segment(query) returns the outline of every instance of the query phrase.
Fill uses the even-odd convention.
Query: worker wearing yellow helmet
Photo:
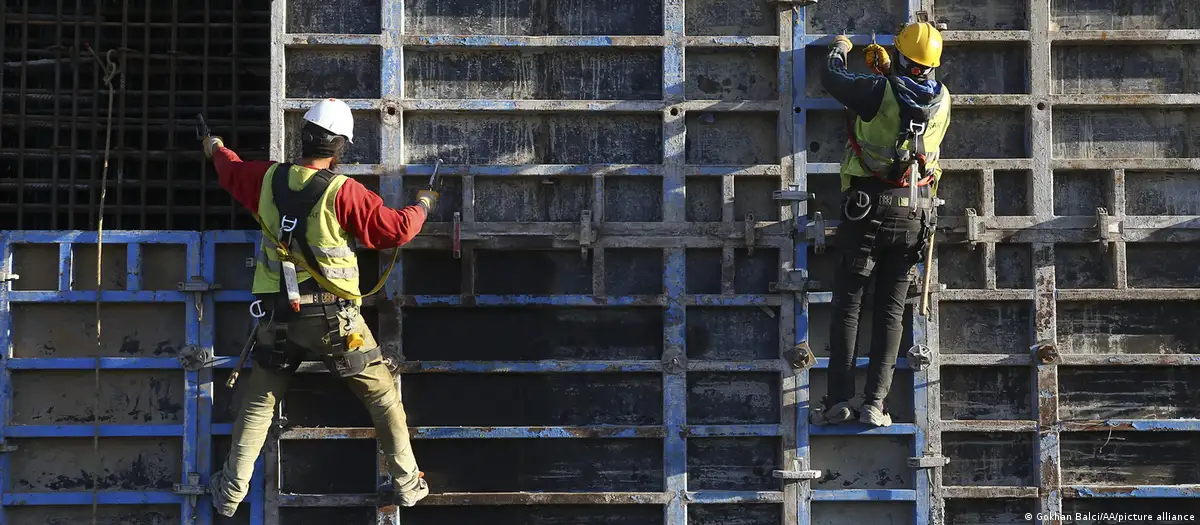
[[[849,39],[840,35],[833,41],[821,79],[826,90],[850,111],[847,120],[847,146],[840,173],[844,201],[836,238],[840,260],[834,283],[827,396],[810,413],[811,424],[836,424],[855,420],[874,426],[888,426],[892,422],[883,403],[890,389],[893,369],[898,356],[906,298],[918,263],[924,253],[936,222],[936,189],[941,173],[938,163],[940,147],[950,122],[950,95],[945,86],[929,77],[940,64],[943,38],[931,23],[921,22],[907,25],[895,38],[896,59],[893,64],[883,47],[873,44],[866,49],[868,65],[874,74],[857,74],[846,69],[847,55],[853,47]],[[875,277],[872,336],[867,381],[861,396],[857,395],[854,366],[862,298],[873,273]]]

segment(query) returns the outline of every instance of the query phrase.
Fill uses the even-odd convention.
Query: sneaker
[[[891,417],[882,409],[874,405],[868,404],[863,406],[859,422],[876,427],[887,427],[891,425],[892,421]]]
[[[418,471],[418,480],[416,486],[406,491],[393,493],[394,502],[404,507],[412,507],[419,501],[424,498],[429,494],[429,488],[427,482],[423,479],[424,473]]]
[[[826,410],[823,406],[817,409],[811,410],[809,419],[811,424],[820,426],[844,423],[854,419],[855,413],[849,401],[845,401],[836,404]]]

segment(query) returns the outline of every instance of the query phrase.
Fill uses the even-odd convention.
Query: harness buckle
[[[907,131],[915,136],[920,136],[924,134],[926,130],[926,122],[909,121],[908,127]]]
[[[295,229],[298,224],[298,219],[294,218],[284,215],[281,219],[281,231],[290,233]]]

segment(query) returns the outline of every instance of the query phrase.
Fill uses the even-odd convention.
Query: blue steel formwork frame
[[[198,276],[202,270],[200,233],[163,231],[148,232],[126,231],[105,232],[103,243],[127,245],[126,290],[72,291],[73,246],[97,243],[97,232],[65,231],[14,231],[0,234],[0,273],[11,278],[14,247],[20,245],[56,245],[59,251],[57,289],[42,291],[13,291],[11,280],[6,279],[0,286],[0,346],[3,351],[0,378],[0,440],[36,438],[89,437],[111,438],[134,437],[178,437],[182,448],[181,484],[189,484],[188,473],[203,473],[209,450],[199,438],[205,431],[207,413],[200,405],[201,373],[184,369],[175,357],[13,358],[12,320],[11,305],[26,303],[89,303],[95,301],[97,292],[105,303],[184,303],[185,327],[184,344],[192,346],[210,345],[210,335],[204,334],[198,314],[204,307],[198,294],[175,291],[142,290],[143,261],[141,247],[147,244],[186,246],[187,276]],[[11,425],[13,391],[10,374],[16,370],[130,370],[181,370],[185,379],[182,424],[128,425],[76,424],[70,425]],[[7,492],[11,482],[7,453],[0,456],[0,504],[0,522],[7,523],[2,508],[13,506],[92,505],[92,492]],[[179,504],[183,523],[189,523],[201,504],[193,508],[186,496],[167,491],[101,491],[95,496],[98,505]]]

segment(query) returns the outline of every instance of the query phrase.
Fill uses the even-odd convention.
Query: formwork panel
[[[477,265],[475,279],[476,293],[505,295],[512,294],[590,294],[592,290],[592,259],[582,259],[577,251],[565,250],[525,250],[519,251],[477,250],[475,254]]]
[[[1030,303],[1015,301],[983,301],[965,302],[943,302],[939,304],[940,321],[941,351],[948,354],[1011,354],[1024,353],[1030,345],[1031,313]]]
[[[661,117],[640,115],[530,114],[476,115],[422,112],[408,115],[404,123],[406,163],[431,163],[437,157],[450,164],[485,164],[508,165],[533,164],[597,164],[604,163],[655,164],[662,161],[662,126]]]
[[[1054,171],[1054,215],[1062,216],[1094,215],[1098,207],[1111,207],[1112,204],[1107,197],[1109,193],[1108,189],[1111,172],[1095,171]]]
[[[1170,525],[1182,525],[1196,521],[1195,502],[1187,499],[1147,498],[1134,500],[1122,499],[1072,499],[1064,502],[1064,510],[1074,515],[1078,514],[1084,519],[1079,519],[1074,522],[1089,525],[1100,525],[1106,519],[1101,515],[1106,514],[1111,517],[1122,514],[1127,516],[1127,521],[1139,520],[1143,523],[1156,523]]]
[[[605,273],[604,278],[606,292],[612,296],[635,295],[655,295],[663,293],[664,262],[661,250],[632,248],[628,249],[606,249],[604,255],[605,259],[604,264]]]
[[[1096,243],[1063,243],[1055,246],[1055,258],[1056,284],[1060,289],[1101,288],[1110,288],[1115,287],[1115,273],[1112,267],[1111,252],[1106,252]]]
[[[817,502],[812,504],[812,513],[811,524],[816,525],[841,525],[857,523],[887,523],[891,525],[915,525],[913,515],[913,504],[905,502]]]
[[[776,121],[778,115],[770,113],[728,113],[703,112],[687,114],[687,162],[691,164],[746,165],[771,164],[777,163],[779,158]]]
[[[1193,432],[1137,432],[1116,431],[1112,432],[1066,432],[1061,437],[1062,477],[1064,484],[1127,485],[1183,485],[1200,483],[1200,436]]]
[[[777,525],[783,523],[783,518],[780,506],[768,505],[699,505],[688,508],[688,522],[694,525]]]
[[[1200,12],[1194,4],[1185,0],[1131,0],[1121,4],[1119,8],[1106,0],[1051,0],[1051,19],[1056,30],[1123,30],[1146,29],[1193,29],[1200,28]]]
[[[644,177],[606,176],[603,181],[604,193],[603,211],[605,222],[659,222],[663,220],[663,186],[662,179],[655,177]]]
[[[289,49],[285,58],[285,67],[292,72],[285,87],[285,96],[293,98],[320,98],[325,97],[348,98],[379,98],[381,92],[380,67],[380,49],[376,47],[321,49],[306,47]]]
[[[954,486],[1027,486],[1036,485],[1034,434],[1000,433],[947,432],[942,434],[944,453],[954,458],[949,465],[942,469],[942,484]]]
[[[961,31],[987,31],[1020,30],[1028,29],[1029,0],[937,0],[936,5],[937,20],[947,23],[948,28]]]
[[[731,360],[770,359],[778,357],[778,317],[771,309],[697,307],[688,310],[686,334],[688,357],[694,359]]]
[[[693,373],[688,376],[687,423],[694,425],[748,424],[763,424],[778,423],[780,399],[779,375],[775,373],[744,373],[734,374],[712,373]]]
[[[997,244],[995,248],[996,254],[996,277],[997,287],[1001,289],[1027,289],[1033,285],[1032,248],[1030,244]]]
[[[5,492],[28,492],[91,491],[94,485],[101,491],[154,491],[169,490],[182,476],[182,444],[180,438],[100,438],[98,451],[93,451],[92,438],[41,438],[37,439],[10,439],[9,443],[17,446],[21,452],[9,458],[9,480]]]
[[[1190,288],[1196,284],[1196,261],[1200,260],[1200,247],[1194,244],[1166,243],[1146,243],[1128,244],[1126,248],[1128,286],[1132,288]]]
[[[1034,379],[1026,367],[992,367],[942,366],[941,371],[941,419],[947,420],[1034,420],[1032,397]]]
[[[423,374],[406,378],[403,383],[405,406],[410,418],[424,426],[583,426],[606,425],[661,425],[663,388],[661,374],[582,374],[531,376],[525,375]],[[336,409],[338,405],[328,404],[330,408]]]
[[[989,42],[985,44],[963,44],[947,46],[943,52],[943,63],[938,72],[938,80],[945,83],[953,94],[1023,94],[1029,92],[1028,58],[1029,50],[1028,45],[1021,43],[1007,43]]]
[[[1149,94],[1154,93],[1172,94],[1197,92],[1194,83],[1194,73],[1200,65],[1196,57],[1199,46],[1174,44],[1106,45],[1063,45],[1053,46],[1054,93],[1075,94],[1123,93]]]
[[[97,508],[94,522],[92,509],[87,506],[55,506],[33,507],[15,507],[7,511],[8,523],[12,525],[72,525],[82,523],[94,523],[98,525],[166,525],[180,522],[180,513],[178,507],[161,505],[120,506],[112,505],[102,505]]]
[[[1200,172],[1188,171],[1179,172],[1171,171],[1162,171],[1152,172],[1133,170],[1128,170],[1125,174],[1126,185],[1124,195],[1127,208],[1126,213],[1130,215],[1200,215]]]
[[[80,303],[74,304],[22,303],[11,306],[13,357],[93,357],[98,352],[94,326],[96,317],[95,304]],[[106,305],[100,314],[103,327],[100,354],[104,357],[174,357],[185,342],[186,307],[182,304],[149,304],[116,303]]]
[[[1058,341],[1060,352],[1071,354],[1200,354],[1200,336],[1194,328],[1193,321],[1200,308],[1196,303],[1167,301],[1079,302],[1058,302]]]
[[[546,2],[527,0],[499,3],[488,0],[402,0],[407,33],[419,35],[653,35],[662,33],[663,7],[661,0],[605,0],[582,3],[566,0],[553,0]]]
[[[1056,111],[1053,122],[1054,158],[1081,158],[1094,159],[1117,158],[1191,158],[1199,155],[1193,145],[1200,120],[1200,112],[1190,109],[1156,109],[1129,108],[1118,110],[1082,110],[1064,109]]]
[[[475,212],[476,220],[484,222],[572,222],[580,220],[580,211],[592,209],[592,185],[590,180],[577,177],[477,177],[474,182],[476,199]]]
[[[537,440],[520,439],[516,440],[418,440],[413,443],[415,455],[422,460],[422,468],[427,478],[444,492],[511,492],[516,491],[593,492],[603,491],[626,492],[660,492],[664,489],[662,441],[650,439],[583,439]],[[489,475],[480,476],[480,465],[489,465]]]
[[[775,10],[770,5],[744,2],[737,0],[695,0],[684,3],[685,11],[684,26],[689,36],[735,36],[776,35],[778,31],[778,23]]]
[[[334,522],[344,525],[373,525],[377,523],[378,517],[376,507],[285,507],[280,509],[279,520],[283,523],[299,525],[322,525]],[[408,521],[408,513],[406,513],[406,524]]]
[[[1060,417],[1065,420],[1148,419],[1200,419],[1200,408],[1194,402],[1200,394],[1200,374],[1191,367],[1107,367],[1103,368],[1065,367],[1059,371]]]
[[[405,51],[405,89],[407,97],[421,99],[581,100],[656,100],[662,95],[662,51],[627,48],[608,48],[577,50],[453,50],[412,48]]]
[[[721,220],[723,199],[722,190],[722,181],[712,177],[687,177],[686,182],[687,190],[685,200],[685,221],[690,222],[716,222]]]
[[[838,436],[817,436],[812,438],[812,469],[823,471],[823,477],[814,482],[814,488],[820,490],[872,489],[914,489],[914,470],[906,465],[905,460],[911,447],[911,438],[907,436],[857,436],[850,438]]]
[[[804,51],[806,74],[805,96],[812,99],[827,98],[833,97],[822,85],[821,77],[827,66],[829,49],[823,46],[807,46]],[[861,74],[869,74],[869,70],[866,64],[863,46],[853,48],[847,56],[846,66],[850,71]],[[894,56],[894,46],[885,46],[890,56]]]
[[[1003,108],[979,108],[967,106],[954,109],[955,115],[953,133],[948,133],[941,147],[941,158],[968,159],[1011,158],[1025,158],[1030,156],[1028,137],[1029,127],[1027,112],[1022,110]]]
[[[778,438],[694,438],[687,440],[687,454],[688,490],[757,491],[779,490],[780,481],[772,476],[772,470],[780,468],[778,456],[779,447]]]
[[[531,506],[484,506],[438,507],[428,506],[405,509],[403,517],[405,525],[434,525],[450,523],[486,523],[498,525],[656,525],[662,522],[662,507],[649,505],[535,505]],[[342,521],[341,515],[335,515],[337,521]],[[361,523],[374,523],[374,521],[365,521]]]
[[[751,100],[775,100],[779,98],[778,77],[778,52],[773,49],[752,48],[748,49],[716,49],[708,50],[696,49],[688,50],[685,57],[687,64],[687,82],[685,88],[686,99],[694,100],[724,100],[728,101]]]
[[[995,216],[1025,216],[1032,215],[1033,190],[1032,185],[1032,175],[1029,171],[997,170],[994,174],[994,200]]]
[[[549,359],[578,360],[659,359],[662,351],[662,316],[660,310],[644,308],[501,308],[475,309],[421,308],[404,310],[405,326],[403,344],[406,357],[411,360],[453,361],[458,360],[532,360]],[[462,330],[463,326],[471,326],[472,330]]]
[[[880,33],[892,33],[899,30],[907,18],[906,3],[900,0],[889,0],[883,3],[865,0],[854,0],[835,4],[818,4],[806,9],[807,23],[807,33],[812,34],[839,34],[843,32],[850,32],[860,34],[869,34],[874,31]]]
[[[19,425],[91,424],[95,406],[101,409],[95,419],[103,424],[181,424],[184,416],[184,379],[177,371],[155,371],[111,370],[101,372],[99,390],[93,388],[93,371],[75,370],[52,371],[15,371],[11,377],[12,396],[11,423]]]
[[[946,501],[945,518],[946,525],[1006,525],[1031,522],[1025,515],[1032,514],[1037,511],[1037,499],[951,499]]]
[[[381,27],[381,0],[355,0],[333,3],[316,0],[291,0],[287,6],[286,33],[293,33],[379,34]]]
[[[319,494],[374,493],[377,480],[376,442],[372,440],[353,439],[349,440],[308,440],[296,441],[286,440],[280,442],[280,480],[279,491],[286,493]]]
[[[938,210],[944,216],[959,216],[964,215],[967,208],[981,209],[983,207],[982,174],[974,171],[948,171],[943,173],[938,192],[940,198],[947,202]]]
[[[437,207],[426,219],[426,223],[445,222],[451,222],[456,212],[461,214],[463,210],[463,180],[458,177],[447,176],[441,181],[442,186]],[[407,202],[415,200],[416,195],[419,191],[428,187],[428,177],[403,177],[402,193]],[[490,198],[509,199],[510,195],[496,195],[485,193],[478,197],[478,212],[483,214],[496,213],[497,208],[490,202]],[[488,191],[485,179],[479,178],[480,182],[484,184],[484,192]],[[539,200],[528,205],[538,205],[546,201]],[[482,200],[488,197],[488,201]]]

